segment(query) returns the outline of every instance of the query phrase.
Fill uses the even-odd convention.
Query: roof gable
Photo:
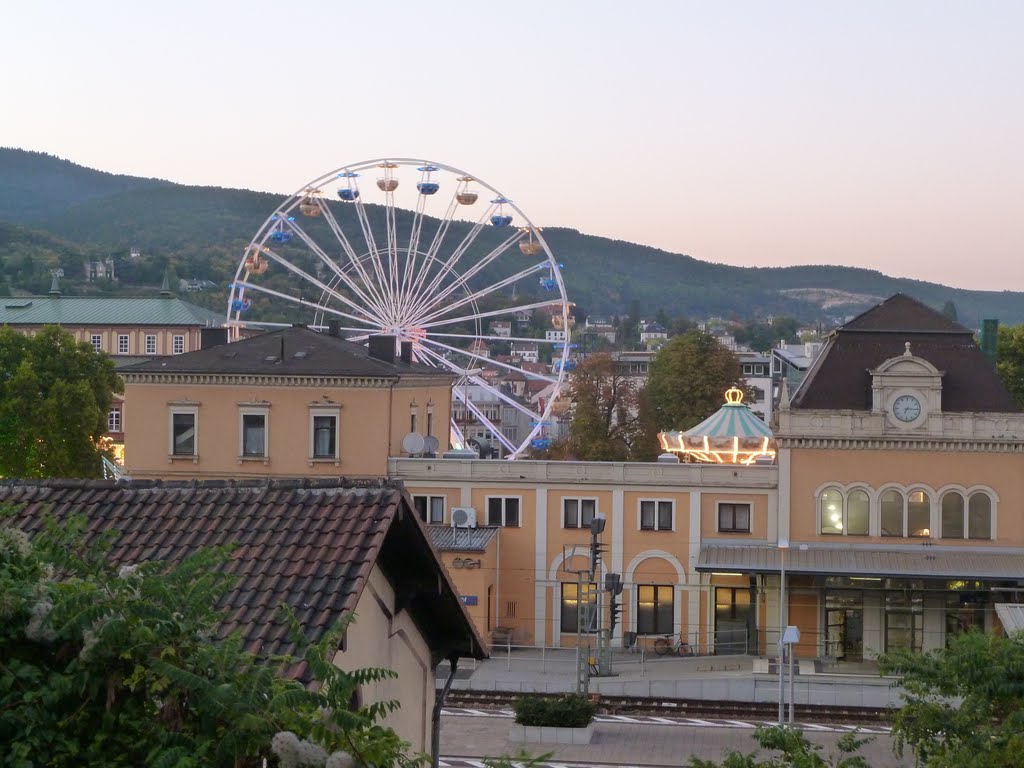
[[[8,481],[0,483],[0,501],[15,508],[15,524],[31,533],[40,529],[48,513],[59,519],[78,512],[87,518],[86,538],[93,539],[109,529],[119,532],[109,555],[114,564],[133,564],[153,560],[177,562],[201,548],[231,544],[236,546],[223,570],[237,579],[218,607],[226,613],[221,636],[239,630],[247,649],[262,656],[296,652],[281,605],[290,606],[310,643],[318,641],[348,612],[354,610],[373,567],[378,565],[403,599],[437,659],[452,654],[482,657],[482,644],[400,485],[375,481],[358,484],[336,480],[194,481],[187,482],[54,480],[35,483]],[[407,587],[427,578],[433,588],[419,591]],[[288,672],[294,677],[305,677],[304,662]]]
[[[867,331],[877,333],[891,332],[898,333],[916,332],[939,333],[971,334],[970,330],[907,294],[897,293],[859,315],[841,327],[842,331],[851,332]]]

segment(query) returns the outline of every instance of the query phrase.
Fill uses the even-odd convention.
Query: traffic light
[[[601,560],[602,555],[606,548],[606,545],[599,541],[594,537],[591,541],[591,560],[590,565],[591,579],[598,570],[598,566]]]
[[[623,606],[616,600],[617,594],[613,592],[611,595],[609,602],[609,632],[613,634],[618,621]]]
[[[605,590],[614,596],[622,594],[623,588],[621,574],[615,573],[608,573],[605,577]]]

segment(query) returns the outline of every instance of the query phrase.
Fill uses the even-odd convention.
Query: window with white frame
[[[590,633],[597,631],[597,614],[596,607],[597,585],[593,583],[585,583],[581,586],[584,594],[580,595],[580,586],[578,582],[561,582],[560,629],[562,633],[573,633],[579,631]]]
[[[266,458],[268,454],[268,412],[264,409],[247,409],[240,412],[240,455],[244,458]]]
[[[157,354],[157,339],[156,335],[148,334],[145,337],[145,354],[149,355],[153,355]]]
[[[91,344],[95,351],[99,352],[103,350],[102,339],[102,334],[91,334],[90,340]]]
[[[670,585],[638,585],[637,590],[636,613],[636,630],[638,635],[667,634],[674,634],[674,587]]]
[[[337,460],[339,456],[339,414],[337,409],[325,409],[319,408],[310,410],[310,455],[311,459],[327,460],[331,459]]]
[[[819,497],[819,521],[821,535],[868,535],[870,520],[870,498],[864,489],[853,489],[844,496],[841,489],[832,487],[824,490]]]
[[[751,503],[719,502],[718,507],[718,531],[729,533],[749,533],[751,529]]]
[[[117,339],[117,348],[118,354],[129,354],[130,350],[130,336],[126,334],[118,334]]]
[[[198,411],[194,406],[184,408],[172,408],[170,415],[170,452],[172,456],[196,456],[198,444]]]
[[[174,335],[172,338],[172,354],[183,354],[185,351],[185,335]]]
[[[486,523],[490,526],[509,527],[519,527],[521,523],[520,515],[521,501],[519,497],[487,497],[488,518]]]
[[[597,504],[596,499],[566,498],[563,502],[563,528],[589,528],[597,512]]]
[[[122,432],[122,414],[120,406],[116,406],[111,408],[108,414],[108,419],[107,432]]]
[[[931,500],[924,491],[917,490],[907,493],[894,489],[888,489],[882,493],[879,500],[881,524],[881,535],[887,537],[931,537]]]
[[[647,499],[639,502],[640,519],[639,524],[640,530],[672,531],[674,527],[674,502],[670,500]]]
[[[445,504],[446,500],[444,496],[422,495],[413,495],[414,508],[422,521],[429,524],[443,524],[445,517]]]
[[[941,516],[940,523],[940,534],[942,538],[990,539],[992,535],[991,515],[992,509],[991,498],[985,492],[973,492],[966,504],[964,495],[956,491],[950,491],[943,494],[940,503]]]

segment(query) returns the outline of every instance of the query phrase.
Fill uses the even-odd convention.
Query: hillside
[[[26,227],[18,237],[20,258],[34,249],[50,263],[56,247],[117,257],[122,291],[133,285],[156,283],[169,263],[177,276],[205,278],[224,286],[231,278],[243,249],[283,195],[208,187],[190,187],[159,180],[112,175],[39,153],[0,148],[0,220]],[[1024,323],[1024,293],[967,291],[922,281],[890,277],[874,270],[837,266],[807,266],[780,268],[736,267],[712,263],[646,246],[587,235],[571,229],[548,227],[543,234],[565,268],[564,275],[570,296],[584,312],[607,314],[627,312],[635,301],[645,315],[663,309],[669,314],[701,318],[712,315],[746,318],[785,313],[806,320],[851,315],[894,293],[902,291],[938,308],[952,299],[963,322],[977,328],[982,317],[997,317],[1008,323]],[[0,267],[13,288],[23,288],[9,258],[0,245]],[[351,206],[332,205],[343,226],[354,224]],[[74,277],[81,270],[76,264],[61,264],[68,273],[69,290],[75,290]],[[126,263],[130,248],[140,248],[145,258],[134,264]],[[224,297],[208,295],[201,302],[216,305]],[[478,242],[485,248],[494,237],[488,232]],[[67,252],[67,258],[80,261],[80,253]],[[469,226],[456,223],[454,231]]]

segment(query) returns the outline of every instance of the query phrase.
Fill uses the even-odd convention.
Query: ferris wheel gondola
[[[471,438],[499,445],[505,458],[518,458],[535,440],[547,440],[539,424],[547,420],[571,365],[568,347],[554,348],[554,340],[491,330],[491,324],[500,320],[513,328],[524,328],[522,318],[538,312],[556,328],[572,328],[573,319],[559,265],[537,228],[511,200],[481,180],[449,165],[410,159],[384,159],[346,165],[311,181],[277,207],[252,239],[239,264],[228,298],[229,326],[264,328],[282,324],[269,315],[296,315],[318,330],[334,325],[351,341],[363,343],[372,335],[387,334],[412,344],[414,360],[452,372],[457,383],[451,392],[457,417],[452,425],[453,444],[465,446]],[[491,359],[492,344],[531,345],[550,350],[550,367],[530,366],[513,356]],[[515,395],[494,380],[514,373],[535,385]],[[362,189],[359,183],[363,173],[375,174],[376,188]],[[517,428],[505,430],[504,412],[521,421]],[[329,203],[325,191],[336,186],[337,199]]]

